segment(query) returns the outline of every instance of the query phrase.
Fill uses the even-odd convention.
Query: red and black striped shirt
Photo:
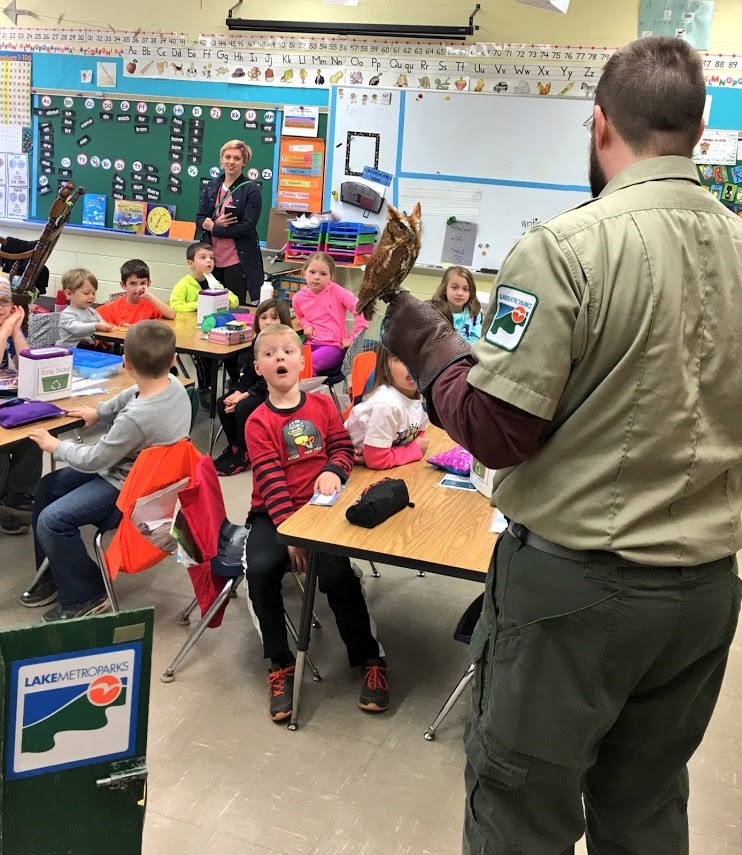
[[[322,471],[328,471],[337,474],[343,484],[347,479],[354,463],[354,449],[331,397],[325,395],[301,393],[300,403],[292,409],[277,409],[267,399],[247,420],[245,434],[253,471],[252,511],[266,510],[276,526],[309,501],[313,494],[315,481]]]

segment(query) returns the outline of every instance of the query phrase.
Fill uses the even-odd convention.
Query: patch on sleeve
[[[507,351],[515,350],[525,334],[538,302],[536,295],[508,285],[499,285],[496,292],[495,299],[497,307],[495,315],[490,326],[485,335],[485,340]]]

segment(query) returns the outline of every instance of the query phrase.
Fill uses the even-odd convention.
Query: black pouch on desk
[[[346,518],[353,524],[368,528],[373,528],[406,507],[415,507],[409,500],[409,494],[405,482],[400,479],[386,478],[367,487],[356,502],[346,510]]]

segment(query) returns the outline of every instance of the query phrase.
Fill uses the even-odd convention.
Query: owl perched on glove
[[[362,283],[360,288],[357,309],[367,320],[371,320],[374,314],[376,299],[380,298],[388,302],[390,297],[400,291],[400,285],[411,271],[417,259],[421,245],[421,207],[418,202],[410,215],[404,215],[390,204],[388,206],[388,221],[379,243],[367,262]]]

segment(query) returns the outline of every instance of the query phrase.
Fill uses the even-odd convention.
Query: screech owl
[[[404,215],[390,204],[388,206],[388,221],[379,243],[367,262],[362,283],[359,292],[357,311],[369,320],[373,317],[376,299],[380,297],[388,302],[389,297],[399,292],[401,284],[411,271],[417,259],[421,245],[421,206],[418,202],[410,215]]]

